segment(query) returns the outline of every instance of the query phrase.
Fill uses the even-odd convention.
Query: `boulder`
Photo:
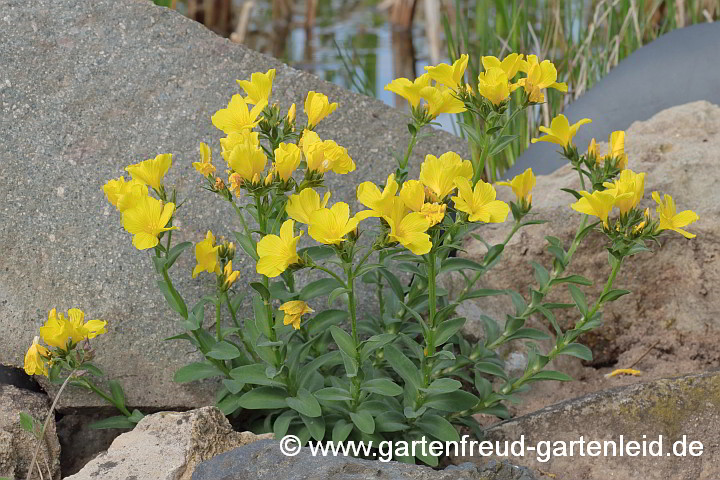
[[[110,332],[94,341],[98,363],[109,376],[123,382],[129,405],[150,408],[194,407],[213,404],[215,387],[204,382],[178,385],[171,380],[176,370],[196,358],[189,343],[164,343],[163,339],[183,331],[159,290],[148,253],[134,249],[115,209],[105,200],[102,187],[107,180],[123,175],[125,166],[167,152],[175,154],[167,184],[177,186],[179,198],[187,200],[177,217],[175,241],[202,241],[207,230],[230,238],[240,226],[230,206],[202,189],[202,180],[190,164],[199,158],[199,142],[208,142],[220,159],[218,141],[222,134],[209,120],[239,89],[235,82],[257,71],[277,70],[272,100],[286,110],[295,101],[301,109],[308,90],[322,91],[341,106],[318,126],[318,133],[346,147],[358,166],[350,176],[327,175],[335,200],[348,200],[355,209],[354,186],[365,180],[384,181],[394,164],[390,151],[404,151],[408,138],[405,115],[373,99],[355,94],[217,36],[203,26],[170,9],[157,7],[147,0],[37,0],[0,0],[0,66],[0,129],[2,133],[0,183],[0,326],[7,340],[0,352],[0,363],[21,366],[26,349],[51,309],[82,308],[89,317],[108,320]],[[207,273],[191,279],[195,256],[188,250],[170,271],[178,288],[191,303],[214,288],[214,279]],[[455,150],[466,156],[464,140],[439,131],[433,137],[421,140],[412,159],[415,169],[425,154]],[[60,401],[60,408],[100,406],[103,400],[71,387]],[[233,264],[244,273],[236,287],[244,292],[255,278],[254,264],[243,254]]]
[[[312,479],[335,480],[364,480],[368,479],[387,480],[531,480],[535,478],[530,470],[514,466],[506,462],[498,462],[494,461],[482,466],[476,466],[468,462],[462,465],[448,467],[442,471],[434,470],[426,466],[412,465],[391,461],[384,462],[341,456],[314,456],[307,446],[294,456],[287,456],[281,453],[279,442],[265,440],[232,450],[200,464],[193,475],[191,480],[241,480],[245,479],[266,480],[289,480]]]
[[[558,456],[548,456],[545,444],[540,445],[541,450],[534,452],[526,449],[524,457],[513,457],[512,462],[540,471],[557,480],[604,480],[610,478],[622,480],[641,478],[649,480],[682,479],[710,479],[720,477],[720,466],[717,461],[720,449],[720,375],[716,372],[661,380],[606,390],[547,407],[536,412],[501,423],[486,431],[489,442],[517,442],[524,436],[525,447],[534,447],[540,442],[550,442],[552,453],[558,446],[553,442],[585,442],[584,448],[576,443],[571,457],[569,443],[565,447],[566,456],[561,456],[562,450],[557,450]],[[487,460],[473,457],[458,457],[453,460],[458,463],[469,461],[481,464]],[[592,441],[600,442],[600,455],[594,445],[588,445]],[[638,442],[640,450],[631,443]],[[702,451],[696,442],[701,442]]]
[[[91,461],[76,474],[66,477],[66,480],[90,480],[98,477],[109,480],[125,480],[129,478],[163,480],[189,480],[198,464],[228,450],[268,437],[268,435],[255,435],[250,432],[237,432],[233,430],[228,421],[216,407],[204,407],[199,409],[183,412],[161,412],[144,417],[132,431],[121,435],[115,439],[108,450]]]
[[[0,384],[0,477],[17,478],[25,478],[37,444],[37,438],[30,433],[22,429],[19,416],[21,412],[27,413],[40,422],[44,422],[50,407],[50,402],[46,395],[17,388],[13,386]],[[43,477],[47,479],[49,470],[53,479],[60,478],[60,445],[57,438],[54,417],[49,423],[37,461],[42,469]],[[33,475],[34,480],[40,478],[36,469]]]
[[[720,296],[711,293],[720,289],[720,200],[717,186],[720,182],[717,165],[720,160],[720,107],[704,102],[695,102],[666,110],[645,121],[635,123],[626,131],[626,150],[629,156],[629,168],[636,172],[646,172],[645,198],[640,205],[654,210],[655,203],[650,197],[652,190],[672,194],[680,210],[691,209],[699,214],[700,220],[687,228],[698,236],[690,241],[675,232],[667,232],[653,254],[643,253],[627,259],[613,286],[633,292],[605,306],[603,317],[605,325],[579,339],[594,351],[593,367],[629,367],[654,345],[654,349],[636,366],[650,379],[707,371],[718,366]],[[553,258],[546,250],[545,235],[553,235],[563,240],[567,249],[582,216],[570,208],[573,198],[559,189],[565,187],[580,189],[578,175],[567,165],[550,175],[538,177],[533,194],[533,213],[550,223],[523,228],[509,243],[498,266],[483,277],[477,287],[514,289],[527,296],[528,281],[533,282],[532,260],[551,268]],[[605,247],[606,237],[595,231],[587,237],[575,254],[568,273],[582,274],[594,282],[593,287],[583,287],[590,301],[594,301],[602,290],[610,271]],[[512,307],[506,297],[489,297],[464,303],[463,313],[470,318],[465,331],[477,337],[483,336],[479,315],[485,313],[501,322]],[[606,388],[628,380],[606,379],[593,368],[583,370],[577,359],[563,356],[560,368],[578,376],[590,378],[593,389]],[[559,388],[551,381],[532,385],[542,391],[542,406],[569,398],[575,385]],[[511,227],[509,220],[504,224],[483,225],[477,232],[490,243],[500,243]],[[485,246],[471,238],[465,245],[467,257],[477,259],[483,257]],[[567,287],[559,285],[550,292],[549,301],[571,301]],[[568,325],[575,321],[576,310],[556,310],[560,324]],[[512,192],[507,187],[498,187],[499,198],[512,200]],[[530,323],[547,326],[545,319],[535,317]],[[512,348],[507,355],[512,364],[519,363],[509,355],[518,349]],[[600,152],[606,151],[607,145],[600,145]]]

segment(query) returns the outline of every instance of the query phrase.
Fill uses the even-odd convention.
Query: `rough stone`
[[[634,123],[626,132],[626,150],[630,158],[629,168],[637,172],[646,172],[645,198],[640,205],[654,210],[655,203],[650,197],[651,191],[670,193],[676,201],[679,210],[691,209],[699,214],[700,220],[687,228],[698,236],[691,240],[669,231],[653,254],[643,253],[628,259],[617,277],[614,287],[630,290],[632,294],[604,306],[604,326],[580,339],[593,349],[595,366],[612,365],[623,352],[632,351],[625,359],[628,363],[637,358],[657,341],[654,364],[665,377],[703,371],[714,367],[710,358],[702,360],[703,352],[713,351],[720,338],[720,297],[711,294],[720,287],[720,225],[717,220],[720,209],[717,186],[720,181],[717,165],[720,160],[720,107],[702,101],[667,109],[646,121]],[[547,176],[539,176],[533,194],[533,212],[550,223],[523,228],[508,244],[499,267],[486,274],[476,287],[511,288],[526,294],[529,279],[533,278],[532,260],[547,266],[553,265],[551,256],[546,250],[545,235],[555,235],[569,245],[581,218],[569,206],[573,199],[559,189],[565,187],[579,189],[578,175],[568,165]],[[602,290],[610,270],[608,263],[604,235],[596,232],[589,235],[577,251],[568,273],[583,274],[595,283],[584,289],[592,302]],[[464,305],[469,318],[467,331],[480,338],[483,334],[478,315],[484,312],[501,322],[512,307],[506,297],[487,297]],[[477,232],[490,243],[500,243],[510,228],[508,221],[505,225],[485,225]],[[469,258],[481,258],[486,248],[474,239],[465,244]],[[548,301],[571,301],[567,288],[557,287],[550,294]],[[556,311],[560,324],[568,325],[575,320],[572,310]],[[512,194],[507,188],[498,188],[500,197],[509,201]],[[534,325],[548,325],[541,319],[530,319]],[[562,360],[567,364],[580,360],[568,357]],[[672,363],[679,358],[670,354],[681,356],[685,362]]]
[[[90,424],[118,414],[114,407],[93,409],[84,409],[63,414],[57,421],[57,435],[60,442],[62,452],[61,459],[61,470],[64,476],[75,474],[94,458],[108,449],[116,437],[127,431],[122,429],[91,429]]]
[[[187,200],[178,216],[179,231],[172,237],[178,241],[201,241],[208,229],[227,237],[240,227],[230,208],[201,188],[201,180],[190,163],[197,160],[199,141],[209,142],[218,155],[220,132],[211,125],[210,116],[240,90],[234,80],[271,68],[278,69],[272,99],[286,110],[293,101],[301,107],[308,90],[323,91],[341,107],[318,126],[318,133],[347,147],[358,168],[348,179],[329,174],[328,183],[336,199],[354,202],[354,185],[363,180],[383,181],[394,166],[390,152],[404,150],[408,138],[404,114],[370,98],[357,95],[228,41],[170,9],[157,7],[145,0],[37,0],[0,0],[0,137],[0,186],[0,327],[8,340],[0,352],[0,363],[20,365],[26,349],[50,309],[82,308],[90,317],[108,320],[110,333],[96,339],[97,362],[109,376],[122,382],[131,406],[162,408],[202,406],[213,403],[214,387],[204,382],[173,384],[172,373],[195,357],[189,344],[161,340],[183,331],[158,289],[148,254],[134,249],[116,211],[106,202],[101,188],[106,180],[122,175],[125,166],[168,151],[176,155],[167,183],[177,185],[179,197]],[[173,276],[189,303],[214,287],[209,275],[190,278],[195,258],[188,252],[173,267]],[[451,149],[463,153],[465,142],[441,131],[418,144],[412,161],[416,168],[425,153],[440,154]],[[100,406],[103,400],[72,387],[61,399],[60,407]],[[243,255],[233,264],[245,273],[253,273],[254,266]]]
[[[294,456],[287,456],[281,453],[278,442],[266,440],[232,450],[198,465],[192,477],[193,480],[239,480],[243,479],[270,480],[280,479],[291,480],[312,480],[316,479],[333,480],[363,480],[367,479],[390,480],[531,480],[535,478],[530,470],[511,465],[506,462],[491,462],[483,466],[475,466],[468,462],[462,465],[452,466],[440,471],[424,466],[411,465],[395,462],[382,462],[342,456],[313,456],[307,446]]]
[[[19,389],[10,385],[0,385],[0,477],[19,478],[25,478],[36,447],[37,441],[35,437],[21,428],[19,416],[21,412],[26,412],[40,422],[44,422],[49,410],[50,403],[46,395]],[[51,471],[52,478],[60,478],[60,447],[56,434],[55,421],[51,419],[44,438],[44,443],[37,458],[45,478],[49,477],[46,472]],[[33,478],[40,478],[36,471]]]
[[[66,480],[87,480],[100,477],[109,480],[125,480],[129,478],[164,480],[189,480],[198,464],[228,450],[266,438],[268,435],[256,435],[249,432],[234,432],[228,421],[216,407],[204,407],[199,409],[183,412],[161,412],[149,415],[142,419],[132,431],[121,435],[114,440],[108,451],[95,458],[76,474],[66,477]]]
[[[542,441],[579,441],[584,437],[586,456],[580,456],[577,444],[574,456],[556,456],[543,463],[537,458],[546,458],[545,452],[527,453],[523,458],[513,457],[512,462],[553,475],[552,478],[577,480],[634,479],[642,472],[641,478],[649,480],[682,479],[711,479],[720,477],[720,465],[717,461],[720,448],[720,375],[716,372],[661,380],[606,390],[544,408],[534,413],[504,422],[487,430],[487,439],[493,442],[516,442],[524,435],[525,446],[533,446]],[[657,446],[650,447],[650,442],[658,440],[662,434],[661,456],[645,455],[620,455],[621,434],[626,446],[630,441],[647,442],[647,452],[657,452]],[[587,444],[591,441],[599,441],[603,449],[605,441],[616,441],[617,456],[588,456]],[[697,440],[703,444],[702,456],[691,456],[688,449],[684,457],[672,455],[674,444],[684,439],[687,446]],[[455,462],[480,462],[478,458],[458,457]],[[681,451],[681,444],[677,444],[677,452]],[[613,453],[610,445],[607,452]]]

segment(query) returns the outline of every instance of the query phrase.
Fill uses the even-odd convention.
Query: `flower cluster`
[[[92,339],[101,334],[106,333],[107,321],[97,320],[90,320],[86,322],[84,312],[76,308],[70,308],[66,315],[53,309],[49,313],[47,321],[39,330],[40,335],[35,337],[25,356],[24,365],[25,372],[29,375],[48,375],[49,368],[60,359],[68,358],[81,341]],[[48,347],[39,344],[41,338]]]

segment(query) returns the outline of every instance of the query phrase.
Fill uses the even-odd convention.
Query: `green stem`
[[[115,406],[124,416],[131,417],[131,412],[123,405],[117,404],[113,398],[100,389],[91,381],[84,377],[83,381],[88,387],[92,391],[99,396],[109,403]]]
[[[216,292],[215,307],[215,316],[216,338],[219,343],[222,339],[221,314],[221,293],[219,290]]]
[[[241,222],[245,234],[250,237],[250,230],[241,208],[236,204],[234,200],[230,200],[230,202],[233,206]]]
[[[351,320],[351,330],[354,343],[357,349],[358,343],[357,324],[355,291],[354,290],[354,274],[351,263],[345,267],[347,279],[348,299],[348,304]],[[359,350],[357,354],[359,362]]]
[[[406,169],[413,149],[417,142],[417,132],[420,127],[414,126],[415,127],[412,131],[410,140],[408,144],[408,147],[404,156],[402,164],[400,166],[402,170]]]
[[[238,330],[236,334],[240,339],[247,352],[257,363],[261,360],[257,355],[248,341],[245,337],[242,330]],[[234,325],[239,328],[241,327],[237,317],[235,309],[234,309],[227,293],[227,291],[223,291],[223,297],[228,307]]]

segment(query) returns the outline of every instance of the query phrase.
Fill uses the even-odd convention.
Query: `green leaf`
[[[378,378],[376,379],[368,380],[362,383],[361,390],[386,396],[394,397],[403,393],[403,388],[388,378]]]
[[[381,268],[377,271],[388,281],[388,284],[397,298],[401,301],[403,301],[405,296],[404,289],[398,278],[386,268]]]
[[[173,379],[176,383],[185,383],[217,376],[225,375],[219,368],[212,364],[207,363],[193,362],[181,368],[175,372]]]
[[[448,393],[456,391],[462,387],[462,383],[458,380],[447,378],[438,378],[433,381],[427,389],[420,389],[430,394]]]
[[[269,291],[262,283],[258,282],[252,282],[251,284],[250,282],[250,287],[254,289],[261,296],[263,300],[269,301],[271,297]]]
[[[475,407],[479,401],[478,397],[470,393],[463,390],[458,390],[453,392],[438,394],[429,396],[423,405],[427,407],[449,412],[457,412],[469,409]]]
[[[569,276],[555,279],[550,282],[551,286],[562,283],[571,283],[588,286],[592,286],[593,282],[585,277],[578,275],[571,275]]]
[[[325,421],[322,416],[312,417],[307,416],[301,414],[300,416],[304,424],[308,429],[312,437],[317,441],[322,441],[325,435],[326,427]]]
[[[542,340],[546,340],[550,338],[548,334],[540,330],[532,328],[520,328],[507,338],[508,341],[512,340],[523,339]]]
[[[327,387],[316,391],[312,394],[319,400],[324,401],[349,401],[353,399],[349,392],[345,389],[338,387]]]
[[[580,200],[582,197],[578,192],[572,189],[566,188],[561,188],[561,190],[570,194],[578,200]]]
[[[535,279],[540,288],[544,287],[550,280],[550,274],[546,268],[538,263],[533,261],[531,264],[533,266]]]
[[[288,396],[287,391],[283,388],[268,386],[261,386],[243,394],[239,401],[239,406],[248,409],[264,409],[285,408],[289,405],[286,400]]]
[[[276,438],[280,438],[284,437],[287,433],[289,427],[293,419],[297,418],[298,416],[295,411],[291,410],[286,410],[276,418],[273,427],[273,431]]]
[[[241,381],[233,379],[223,379],[222,382],[226,389],[227,388],[229,392],[233,394],[237,394],[241,392],[245,385],[245,383]]]
[[[490,296],[495,296],[508,294],[506,290],[488,289],[479,289],[470,292],[462,297],[465,299],[469,299],[480,298]]]
[[[588,312],[588,307],[585,295],[579,288],[572,284],[571,283],[568,287],[574,302],[583,316],[586,316]]]
[[[460,437],[455,427],[446,419],[438,415],[426,413],[418,420],[416,420],[415,425],[420,428],[426,433],[442,441],[449,442],[460,442]]]
[[[259,257],[256,250],[255,242],[248,236],[240,232],[234,232],[238,243],[248,256],[250,256],[253,260],[258,261]]]
[[[335,424],[332,431],[332,437],[331,435],[332,442],[337,443],[344,442],[348,437],[354,428],[352,423],[348,423],[345,419],[339,419]]]
[[[90,429],[98,430],[101,429],[130,429],[134,428],[136,424],[123,415],[111,417],[91,423],[89,426]]]
[[[295,397],[288,397],[285,399],[289,407],[307,417],[317,417],[322,414],[322,410],[317,400],[309,391],[304,388],[299,388]]]
[[[412,385],[415,389],[420,388],[423,384],[422,377],[418,369],[414,363],[401,352],[398,348],[393,345],[386,345],[384,348],[384,353],[390,367],[408,383]]]
[[[349,317],[349,313],[347,311],[335,309],[330,309],[328,310],[324,310],[313,317],[312,321],[307,324],[308,331],[311,337],[324,332],[332,325],[335,325],[341,323]]]
[[[587,346],[577,343],[571,343],[563,348],[557,353],[561,354],[574,356],[586,361],[591,361],[593,357],[592,352]]]
[[[393,432],[407,430],[409,427],[406,421],[406,417],[401,413],[396,411],[388,410],[375,417],[375,422],[376,432]]]
[[[216,405],[219,410],[225,415],[230,415],[237,411],[241,406],[241,400],[242,396],[235,394],[230,394],[225,397],[220,401]]]
[[[497,138],[490,150],[489,156],[491,157],[495,156],[501,152],[519,136],[514,134],[512,135],[503,135]]]
[[[609,291],[600,298],[600,303],[602,303],[614,301],[623,296],[632,293],[628,290],[614,289]]]
[[[114,400],[116,407],[121,408],[125,407],[125,395],[121,385],[118,381],[114,380],[109,380],[108,384],[110,389],[112,399]]]
[[[361,432],[369,434],[373,434],[375,430],[375,423],[373,417],[369,412],[365,411],[361,411],[357,412],[350,412],[350,417],[353,423]]]
[[[241,353],[238,347],[228,342],[224,341],[221,341],[214,344],[211,349],[205,356],[215,359],[222,360],[231,360],[240,357]]]
[[[349,293],[350,293],[350,290],[344,287],[339,287],[335,289],[328,295],[328,306],[332,306],[336,299],[342,295]]]
[[[548,370],[543,370],[533,375],[529,380],[530,381],[550,380],[559,381],[573,381],[572,377],[571,377],[564,373],[558,371]]]
[[[306,252],[314,262],[318,262],[326,259],[331,257],[335,254],[334,250],[330,247],[326,246],[314,246],[299,250],[298,255],[302,257]]]
[[[442,346],[446,342],[465,325],[466,319],[461,317],[447,320],[440,324],[436,332],[435,343],[437,347]]]
[[[192,242],[183,242],[175,246],[170,249],[168,256],[166,259],[166,268],[170,268],[175,262],[182,252],[189,247],[192,246]]]
[[[352,337],[346,332],[337,326],[333,325],[329,329],[332,336],[335,342],[338,346],[341,351],[351,358],[355,359],[357,356],[356,346],[354,341]]]
[[[34,426],[35,422],[32,416],[25,412],[20,412],[19,415],[20,424],[22,429],[30,433],[35,434],[35,430]]]
[[[301,290],[299,294],[300,300],[307,301],[318,297],[327,295],[338,287],[344,287],[338,281],[332,278],[324,278],[310,283],[303,288]]]
[[[475,369],[486,374],[497,376],[503,379],[508,379],[507,375],[504,369],[500,366],[494,363],[485,361],[481,361],[474,364]]]
[[[268,377],[266,373],[266,365],[261,363],[256,364],[246,365],[235,368],[230,371],[230,376],[234,379],[244,383],[257,385],[276,386],[285,386],[281,383]]]
[[[449,258],[443,261],[441,267],[439,271],[440,274],[455,271],[462,270],[483,271],[487,268],[485,266],[479,263],[469,259],[456,257],[457,258]]]
[[[161,280],[157,280],[157,285],[163,294],[166,300],[172,309],[184,318],[188,317],[187,316],[187,308],[182,298],[176,292],[175,296],[171,291],[170,288],[166,282]]]

